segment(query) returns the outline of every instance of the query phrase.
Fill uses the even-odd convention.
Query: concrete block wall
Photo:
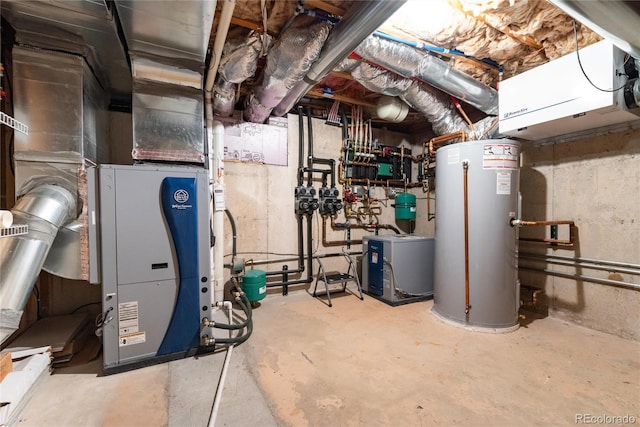
[[[535,220],[574,220],[578,229],[578,241],[573,249],[555,249],[533,244],[520,243],[520,252],[590,258],[636,264],[640,263],[640,153],[640,129],[604,136],[592,137],[571,142],[540,146],[529,143],[523,145],[523,167],[521,171],[521,191],[523,199],[523,218]],[[544,289],[547,296],[550,315],[591,328],[636,340],[640,340],[640,291],[608,286],[585,281],[567,279],[521,270],[520,275],[522,283]],[[532,263],[521,259],[521,264],[569,273],[623,281],[638,284],[640,277],[635,275],[540,263]]]
[[[227,161],[225,167],[226,203],[237,223],[237,246],[240,258],[257,260],[275,260],[295,257],[297,253],[297,242],[296,217],[294,213],[294,189],[297,184],[298,150],[298,116],[293,114],[288,116],[288,167]],[[314,156],[338,160],[342,143],[342,131],[340,127],[326,125],[324,120],[313,119]],[[322,219],[316,211],[313,217],[313,242],[314,254],[338,253],[342,250],[361,251],[361,244],[353,244],[349,250],[345,247],[322,247]],[[414,145],[407,136],[381,129],[373,134],[382,144],[410,147],[416,154],[422,151],[421,145]],[[418,198],[418,219],[415,226],[416,234],[433,236],[433,222],[422,221],[421,217],[426,218],[426,200],[421,188],[411,190]],[[379,220],[380,224],[392,224],[404,230],[408,229],[405,224],[396,223],[392,200],[385,200]],[[327,258],[322,260],[328,270],[346,271],[346,261],[339,258]],[[232,239],[229,223],[225,221],[225,241],[224,246],[225,262],[231,261]],[[266,271],[280,270],[285,263],[290,269],[297,269],[297,261],[290,260],[284,263],[273,263],[255,267]],[[345,230],[331,230],[329,223],[328,241],[346,239]],[[353,229],[350,238],[356,240],[369,233],[363,230]],[[321,174],[315,174],[316,180],[313,186],[318,190],[321,185]],[[307,270],[302,275],[289,277],[291,280],[306,278]],[[344,222],[344,210],[338,214],[337,222]],[[380,234],[392,234],[392,230],[380,230]],[[313,275],[317,273],[318,263],[314,262]],[[342,197],[343,185],[336,183]],[[414,165],[413,178],[417,176],[417,165]],[[377,194],[382,196],[385,192],[379,187]],[[305,154],[306,150],[306,121],[305,117]],[[303,226],[306,234],[306,218]],[[225,275],[228,280],[228,270]]]

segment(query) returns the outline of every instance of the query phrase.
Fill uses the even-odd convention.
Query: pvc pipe
[[[225,211],[224,206],[216,208],[216,199],[214,202],[212,218],[213,224],[213,232],[216,237],[216,243],[214,247],[214,296],[216,301],[224,300],[224,221]],[[218,191],[217,196],[214,192],[214,197],[224,197],[224,126],[219,121],[212,121],[212,139],[213,147],[211,147],[209,152],[211,169],[210,170],[213,188]],[[213,152],[213,160],[211,158]]]
[[[0,229],[4,228],[7,229],[11,227],[13,223],[13,215],[10,211],[4,210],[0,210]]]
[[[234,344],[232,344],[227,347],[227,351],[225,357],[221,374],[219,380],[210,417],[208,424],[208,427],[212,427],[215,426],[215,421],[217,417],[218,412],[225,381],[231,357]]]
[[[236,0],[224,0],[224,2],[219,21],[213,48],[212,56],[208,70],[205,85],[206,96],[211,99],[212,92],[223,49],[227,36],[231,20],[236,3]]]

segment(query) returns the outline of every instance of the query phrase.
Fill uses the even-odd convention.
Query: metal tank
[[[473,141],[446,146],[436,152],[436,206],[434,304],[432,311],[435,316],[446,322],[476,330],[491,332],[507,332],[518,328],[519,286],[517,275],[517,228],[510,225],[510,220],[517,216],[519,183],[519,142],[506,139]]]

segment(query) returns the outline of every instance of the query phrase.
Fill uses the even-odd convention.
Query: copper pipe
[[[364,166],[373,167],[378,165],[370,163],[364,162],[347,161],[349,165]]]
[[[497,117],[490,126],[485,129],[485,131],[481,134],[480,139],[484,138],[499,122],[499,120]]]
[[[463,177],[464,209],[464,240],[465,262],[465,311],[466,319],[468,322],[470,307],[469,274],[469,236],[468,213],[468,174],[469,162],[465,160],[462,164],[464,173]]]
[[[323,217],[322,236],[322,242],[323,246],[327,247],[336,246],[344,246],[348,244],[362,244],[362,239],[356,240],[352,240],[348,241],[344,240],[330,241],[327,240],[327,234],[326,217],[327,216]]]
[[[574,221],[569,220],[547,221],[529,221],[514,219],[510,221],[512,226],[541,226],[564,225],[569,225],[569,239],[537,238],[519,238],[520,241],[524,241],[542,243],[572,247],[575,242],[577,228],[575,225]]]
[[[430,156],[435,156],[436,151],[438,147],[436,146],[450,141],[459,138],[463,140],[461,141],[466,141],[468,135],[464,130],[460,130],[449,134],[443,135],[433,138],[426,143],[422,143],[428,145],[428,149]]]
[[[348,244],[362,244],[363,240],[362,239],[350,240],[348,241],[344,240],[328,241],[327,238],[327,223],[326,225],[327,216],[323,216],[322,237],[322,242],[323,246],[344,246]],[[401,234],[400,230],[396,227],[390,224],[379,224],[353,224],[348,228],[357,229],[363,229],[369,231],[372,229],[386,229],[394,231],[397,234]],[[335,219],[331,216],[331,225],[332,229],[336,229],[335,226]]]

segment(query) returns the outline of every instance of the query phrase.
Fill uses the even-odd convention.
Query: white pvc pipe
[[[214,427],[218,412],[227,372],[234,344],[230,344],[227,348],[227,350],[221,373],[217,387],[213,405],[208,425],[208,427]],[[225,301],[221,302],[218,302],[217,306],[227,308],[228,316],[228,320],[229,324],[232,324],[232,303],[229,301]],[[231,331],[229,331],[230,337],[231,335]]]
[[[205,92],[210,98],[215,79],[222,54],[222,50],[227,37],[227,35],[234,9],[236,4],[236,0],[224,0],[224,2],[218,24],[215,41],[214,42],[212,56],[208,70],[205,85]]]
[[[208,149],[209,155],[210,184],[213,195],[217,194],[224,199],[224,126],[219,122],[213,120],[212,91],[224,44],[226,39],[236,0],[224,0],[214,43],[212,56],[205,82],[205,113]],[[216,239],[216,243],[210,256],[211,260],[212,276],[214,280],[214,292],[212,292],[212,304],[224,299],[223,251],[224,243],[224,202],[220,199],[216,209],[216,202],[214,198],[211,209],[211,220],[213,232]]]

